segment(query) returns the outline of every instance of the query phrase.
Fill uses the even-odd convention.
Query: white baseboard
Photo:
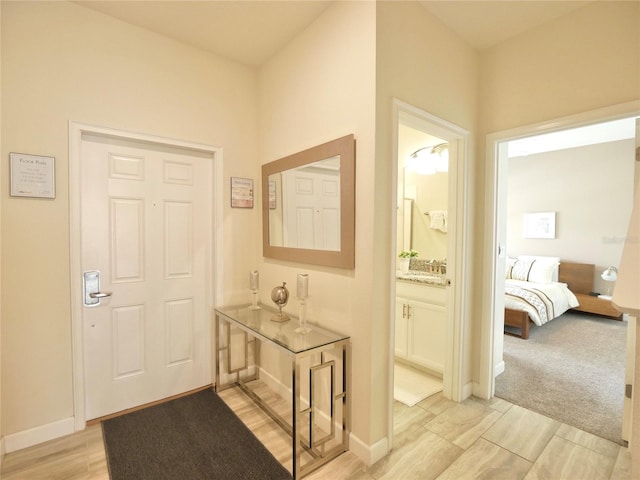
[[[463,401],[472,396],[473,394],[473,383],[471,382],[467,382],[469,383],[464,384],[462,389]]]
[[[74,433],[75,429],[75,419],[72,417],[61,420],[4,436],[2,440],[4,441],[4,452],[9,453],[41,443],[57,438]]]
[[[481,393],[480,386],[478,382],[473,382],[473,395],[479,398],[483,398],[484,393]]]
[[[292,395],[291,388],[285,385],[267,371],[261,368],[260,367],[259,376],[261,381],[273,391],[281,397],[289,402],[291,401]]]
[[[355,435],[352,432],[349,437],[349,451],[355,455],[359,459],[369,467],[386,456],[389,452],[389,442],[387,436],[372,445],[369,445],[363,442]]]
[[[494,367],[494,378],[496,377],[505,371],[505,365],[504,361],[502,361]]]
[[[260,380],[281,397],[286,400],[289,405],[291,405],[292,397],[292,390],[268,372],[266,370],[260,369]],[[327,431],[330,429],[331,419],[328,412],[321,412],[317,411],[315,419],[316,424]],[[302,391],[300,399],[300,409],[306,409],[309,405],[309,401]],[[342,419],[335,418],[334,423],[337,430],[342,429]]]
[[[380,440],[371,446],[363,442],[352,432],[350,432],[349,439],[349,451],[352,453],[364,463],[369,466],[386,456],[389,451],[389,443],[387,437]],[[285,399],[290,399],[292,394],[291,389],[266,371],[261,369],[260,372],[260,380],[272,390]],[[324,415],[317,416],[319,426],[323,427],[329,424],[329,418]],[[304,408],[308,403],[307,398],[302,397],[301,402]],[[336,419],[336,429],[341,429],[341,422]]]

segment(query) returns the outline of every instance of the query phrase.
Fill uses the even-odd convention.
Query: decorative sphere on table
[[[289,298],[289,292],[286,286],[286,282],[283,282],[282,286],[278,286],[273,289],[271,293],[271,298],[274,303],[280,308],[284,307],[287,303]]]
[[[290,317],[282,312],[282,308],[287,304],[289,296],[289,292],[286,286],[286,282],[283,282],[282,286],[278,286],[273,289],[271,293],[271,298],[273,302],[277,305],[278,309],[278,314],[272,316],[271,320],[277,322],[283,322],[288,321]]]

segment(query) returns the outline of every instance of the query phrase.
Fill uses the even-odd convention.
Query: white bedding
[[[571,308],[577,307],[579,303],[575,295],[570,291],[565,283],[554,282],[545,284],[519,280],[505,279],[505,307],[510,309],[523,311],[527,312],[532,321],[539,326],[561,315]]]

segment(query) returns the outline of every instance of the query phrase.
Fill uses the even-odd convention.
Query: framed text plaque
[[[55,158],[53,157],[16,153],[10,153],[10,196],[22,197],[55,198]]]
[[[246,208],[253,208],[254,195],[253,188],[253,180],[245,178],[231,177],[231,207]]]

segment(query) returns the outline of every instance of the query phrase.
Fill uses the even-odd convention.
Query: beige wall
[[[371,293],[375,314],[373,319],[378,336],[373,339],[373,350],[386,351],[390,334],[389,303],[390,280],[387,271],[391,246],[391,220],[390,216],[392,201],[391,183],[393,164],[392,139],[393,135],[392,112],[392,98],[397,98],[469,131],[471,135],[470,154],[470,179],[476,175],[473,147],[478,112],[477,108],[478,54],[416,2],[379,2],[377,7],[376,144],[375,194],[373,198],[376,214],[376,222],[370,235],[374,240],[377,280]],[[465,318],[464,347],[463,383],[471,382],[471,333],[473,317]],[[468,213],[471,228],[464,232],[470,242],[474,241],[472,221],[481,205],[476,202]],[[387,387],[382,378],[376,382],[375,390],[382,409]],[[469,259],[458,259],[466,263],[470,275],[474,269]],[[474,193],[471,187],[467,193],[473,198]],[[386,412],[378,410],[381,417]]]
[[[634,170],[634,139],[613,142],[542,153],[509,159],[507,218],[507,253],[513,256],[522,254],[556,256],[565,261],[596,264],[594,287],[601,293],[606,293],[608,288],[612,286],[600,278],[601,272],[610,265],[619,267],[632,205]],[[556,211],[556,239],[524,239],[523,230],[525,212]]]
[[[448,175],[444,171],[431,175],[423,175],[415,173],[409,173],[405,175],[405,185],[413,189],[416,193],[416,197],[412,203],[412,248],[419,252],[419,258],[428,260],[430,259],[443,260],[447,258],[447,234],[438,229],[431,228],[431,217],[425,214],[437,210],[448,211]]]
[[[68,124],[70,120],[224,147],[224,200],[229,198],[228,176],[257,177],[256,153],[257,72],[124,23],[72,3],[62,2],[2,2],[2,159],[11,151],[56,156],[56,200],[9,198],[7,182],[1,182],[2,208],[2,433],[6,435],[73,416],[70,286],[69,267]],[[224,247],[225,294],[229,295],[245,286],[245,274],[254,259],[260,222],[258,209],[232,211],[226,201],[224,207],[225,242]],[[241,232],[246,234],[232,239],[232,232]],[[3,162],[3,178],[7,173],[7,162]]]
[[[325,11],[319,19],[265,65],[260,71],[259,82],[260,99],[259,118],[260,160],[265,163],[330,140],[352,133],[356,139],[356,265],[354,271],[285,262],[264,258],[260,265],[262,291],[261,298],[267,302],[271,288],[284,281],[293,287],[298,273],[308,273],[310,298],[308,305],[309,321],[351,335],[353,360],[353,417],[352,430],[355,437],[368,445],[381,431],[373,431],[372,405],[378,401],[371,389],[375,372],[373,366],[380,363],[383,353],[371,349],[373,309],[370,300],[375,259],[370,241],[374,214],[372,199],[374,176],[370,174],[374,169],[375,69],[375,5],[371,2],[336,2]],[[297,314],[297,302],[293,299],[287,309]]]
[[[597,1],[568,15],[546,24],[485,51],[481,54],[481,128],[484,133],[490,133],[558,118],[636,99],[640,96],[640,31],[639,27],[640,2]]]

